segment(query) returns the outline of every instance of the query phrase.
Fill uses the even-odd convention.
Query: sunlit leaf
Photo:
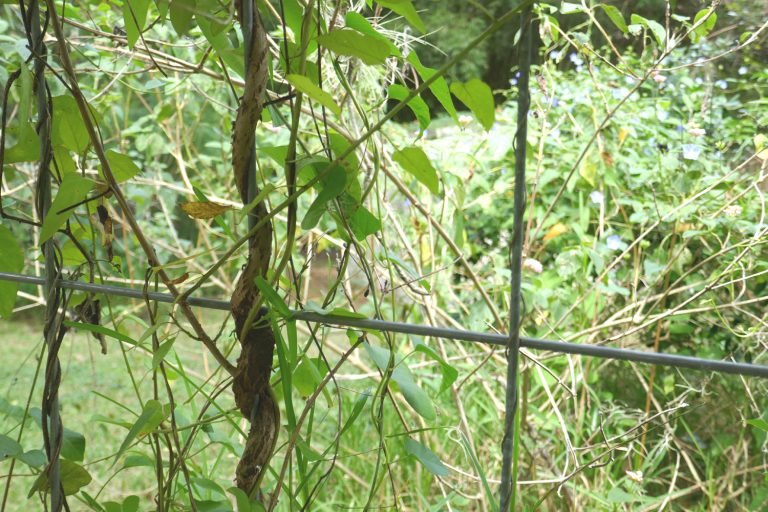
[[[425,33],[426,29],[424,24],[410,0],[376,0],[376,3],[391,10],[406,19],[410,25],[417,29],[420,33]]]
[[[458,115],[453,102],[448,85],[443,77],[439,77],[428,86],[430,90],[454,121],[458,123]],[[437,70],[422,65],[416,52],[413,50],[406,56],[408,61],[424,81],[428,80],[436,74]]]
[[[495,119],[495,107],[492,90],[486,83],[478,79],[472,79],[465,83],[457,82],[452,83],[450,89],[455,96],[470,109],[482,126],[488,131],[493,126]]]
[[[51,238],[61,226],[63,226],[68,219],[74,212],[74,206],[84,201],[93,185],[92,181],[83,177],[78,174],[66,174],[63,179],[56,196],[43,222],[40,235],[40,245]]]
[[[345,23],[346,27],[354,29],[361,33],[378,39],[386,43],[390,50],[390,54],[395,56],[402,57],[402,54],[395,44],[373,27],[367,19],[360,14],[354,11],[349,11],[345,16]]]
[[[368,236],[376,233],[382,229],[381,220],[361,205],[349,219],[350,227],[357,240],[362,241]]]
[[[417,147],[408,147],[393,153],[392,157],[400,166],[428,188],[434,194],[439,194],[439,182],[437,172],[423,150]]]
[[[106,157],[114,177],[117,182],[120,183],[124,182],[140,173],[140,169],[132,160],[129,156],[110,150],[106,152]],[[103,176],[103,170],[100,170]]]
[[[130,429],[126,437],[122,443],[114,459],[119,460],[122,455],[129,446],[133,443],[136,438],[140,438],[152,432],[168,417],[171,412],[170,405],[163,405],[158,401],[153,399],[146,402],[139,417]]]
[[[551,227],[544,236],[543,239],[545,242],[553,239],[569,231],[568,227],[562,223],[557,223]]]
[[[746,420],[746,423],[752,426],[765,432],[768,432],[768,421],[765,420],[761,418],[754,418],[756,419],[752,419]]]
[[[207,201],[195,201],[189,202],[180,203],[181,208],[189,217],[197,219],[210,219],[231,209],[233,206]]]
[[[384,42],[377,38],[363,34],[353,30],[347,29],[342,29],[329,32],[318,37],[318,42],[325,47],[337,54],[354,57],[361,59],[363,63],[370,65],[383,64],[390,53],[388,45]]]
[[[610,5],[602,4],[597,5],[604,10],[605,13],[618,29],[624,34],[628,33],[628,28],[626,23],[619,9],[614,6]]]
[[[662,25],[655,21],[648,19],[636,14],[631,14],[631,23],[640,25],[649,29],[657,43],[664,50],[666,43],[666,31]]]
[[[569,14],[580,13],[584,12],[584,8],[579,4],[568,2],[562,2],[560,9],[561,14]]]
[[[305,76],[293,74],[286,75],[286,80],[295,88],[299,91],[305,94],[330,110],[339,117],[341,114],[341,109],[337,103],[334,100],[331,94],[323,90],[312,82],[310,79]]]
[[[714,27],[717,20],[717,15],[713,8],[706,8],[699,11],[695,16],[693,22],[694,25],[700,24],[690,33],[691,40],[695,43],[707,36]]]
[[[431,119],[428,105],[426,103],[420,96],[414,96],[407,104],[407,105],[417,118],[421,131],[425,130],[429,126]],[[388,89],[389,98],[400,101],[405,99],[410,92],[409,89],[399,84],[392,84]]]
[[[753,142],[757,155],[757,157],[764,161],[768,159],[768,136],[760,133],[753,137]]]
[[[61,145],[72,151],[77,153],[81,153],[90,145],[90,139],[80,111],[74,98],[68,95],[60,95],[52,98],[53,107],[52,136],[53,145]]]

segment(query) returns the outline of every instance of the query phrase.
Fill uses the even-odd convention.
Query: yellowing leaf
[[[579,175],[587,181],[590,185],[594,187],[596,182],[596,177],[598,169],[597,165],[592,157],[592,153],[588,153],[583,160],[579,168]]]
[[[550,228],[544,236],[543,239],[546,242],[555,238],[560,235],[565,233],[570,229],[562,223],[557,223]]]
[[[762,160],[768,160],[768,137],[762,134],[756,134],[753,139],[758,158]]]
[[[631,133],[627,129],[623,127],[619,129],[619,141],[620,145],[623,144],[626,139],[629,135]]]
[[[196,201],[192,202],[186,202],[180,204],[181,209],[189,216],[196,219],[210,219],[231,209],[231,206],[207,201]]]

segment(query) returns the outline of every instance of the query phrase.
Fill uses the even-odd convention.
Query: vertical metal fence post
[[[531,18],[531,8],[527,7],[521,16],[518,58],[519,74],[518,80],[517,129],[514,141],[515,163],[513,230],[510,261],[511,269],[511,285],[509,338],[507,348],[507,366],[506,405],[502,446],[503,459],[500,492],[500,510],[504,512],[509,510],[516,491],[514,487],[513,460],[515,449],[515,420],[518,399],[517,392],[517,378],[520,341],[521,305],[521,279],[524,214],[526,201],[525,180],[527,120],[530,101],[529,92],[529,73],[532,41]]]
[[[58,390],[61,377],[58,355],[59,335],[58,320],[61,291],[58,285],[58,269],[53,238],[49,239],[42,246],[45,263],[45,281],[44,292],[46,299],[46,311],[44,329],[44,336],[48,352],[42,401],[42,426],[47,457],[49,462],[46,469],[50,488],[50,508],[52,512],[60,512],[64,506],[64,496],[62,487],[59,461],[63,432],[59,408]],[[34,78],[37,114],[37,131],[40,143],[40,157],[38,169],[37,196],[36,200],[38,214],[41,221],[45,218],[51,207],[52,200],[50,167],[51,163],[51,153],[50,134],[51,123],[45,74],[47,57],[46,47],[43,41],[43,30],[38,0],[32,0],[29,5],[27,20],[29,32],[31,36],[31,50],[34,57]]]

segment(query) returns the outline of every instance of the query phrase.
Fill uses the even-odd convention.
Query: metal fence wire
[[[523,230],[525,207],[525,183],[526,135],[529,100],[529,77],[533,27],[531,2],[523,2],[528,6],[522,9],[518,49],[519,63],[517,129],[515,139],[515,181],[513,229],[510,251],[511,288],[509,334],[489,333],[371,319],[362,319],[297,310],[290,310],[291,316],[297,320],[322,324],[416,335],[506,347],[508,368],[504,436],[502,443],[502,478],[499,494],[500,510],[509,510],[514,496],[514,470],[512,466],[515,438],[514,426],[517,407],[517,374],[519,350],[523,348],[663,366],[746,376],[768,378],[768,366],[740,362],[715,360],[680,355],[531,338],[519,335],[522,316],[521,281]],[[52,463],[48,469],[51,480],[51,510],[61,510],[64,503],[57,464],[61,441],[61,420],[58,415],[57,392],[60,377],[57,358],[58,344],[56,323],[60,321],[61,289],[65,289],[167,303],[175,303],[173,295],[132,288],[62,279],[58,272],[59,266],[50,240],[45,245],[46,277],[0,272],[0,280],[45,287],[46,293],[46,342],[50,348],[46,380],[52,387],[46,390],[44,409],[48,414],[49,430],[46,434],[46,450]],[[44,76],[45,55],[38,3],[33,1],[29,5],[30,47],[38,49],[35,76],[41,85],[37,87],[39,113],[47,112]],[[50,158],[43,138],[49,130],[48,121],[44,114],[37,124],[41,139],[40,179],[38,186],[38,204],[42,218],[50,203],[50,176],[47,169]],[[184,299],[190,306],[226,311],[230,310],[230,301],[189,296]]]

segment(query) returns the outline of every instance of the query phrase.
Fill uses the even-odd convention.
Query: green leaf
[[[431,122],[429,108],[425,101],[420,96],[416,96],[407,103],[407,105],[417,118],[421,130],[426,130]],[[410,92],[409,89],[399,84],[392,84],[387,91],[390,98],[398,101],[402,101],[407,97]]]
[[[408,21],[410,25],[419,30],[422,34],[426,32],[426,29],[424,24],[410,0],[377,0],[378,4],[389,9],[403,17]]]
[[[74,462],[62,459],[60,462],[60,470],[61,482],[65,495],[71,495],[75,494],[83,487],[89,484],[92,480],[92,478],[86,469]],[[50,492],[50,486],[48,480],[48,473],[44,470],[36,480],[28,494],[28,498],[32,497],[36,492]]]
[[[81,329],[111,337],[120,341],[134,346],[138,345],[137,341],[127,335],[100,325],[69,321],[63,321],[64,325],[68,327],[72,327],[77,329]]]
[[[176,340],[175,335],[158,346],[157,350],[154,352],[153,357],[152,366],[153,370],[158,368],[163,361],[173,345]]]
[[[236,507],[237,512],[261,512],[265,510],[261,503],[254,499],[250,499],[244,491],[236,487],[230,487],[227,491],[235,497],[237,508]]]
[[[63,146],[57,146],[53,148],[53,152],[56,165],[60,172],[63,174],[73,173],[77,171],[77,167],[73,158],[69,150]]]
[[[434,475],[444,477],[449,475],[449,470],[441,461],[433,451],[423,444],[409,437],[405,442],[405,448],[407,452],[415,456],[428,471]]]
[[[56,196],[44,220],[40,234],[40,245],[51,238],[56,232],[69,218],[75,212],[73,206],[84,201],[93,185],[92,181],[83,177],[78,174],[68,174],[64,176]]]
[[[363,410],[364,407],[371,395],[369,390],[365,390],[357,399],[354,404],[353,409],[344,425],[339,433],[340,438],[347,430],[353,426],[355,421],[359,416]]]
[[[128,47],[132,49],[138,40],[140,35],[143,31],[146,24],[147,14],[150,3],[150,0],[124,0],[123,7],[123,19],[127,36]]]
[[[140,169],[132,160],[129,156],[110,150],[105,153],[115,180],[119,183],[126,181],[140,173]],[[103,177],[103,171],[101,168],[100,173]]]
[[[580,13],[584,12],[584,8],[578,4],[567,2],[562,2],[560,9],[561,14],[569,14]]]
[[[337,103],[334,100],[331,94],[323,90],[312,82],[309,78],[302,75],[290,74],[286,76],[287,81],[296,89],[327,108],[339,117],[341,114],[341,109]]]
[[[345,16],[345,26],[353,29],[361,33],[378,39],[386,43],[390,51],[390,55],[394,55],[398,57],[402,57],[402,54],[396,45],[389,39],[374,28],[367,19],[360,14],[354,11],[349,11]]]
[[[638,24],[645,27],[650,30],[657,43],[662,49],[665,48],[666,40],[666,32],[663,26],[654,20],[650,20],[636,14],[631,14],[631,24]]]
[[[473,79],[465,83],[457,82],[452,83],[450,89],[455,96],[470,109],[486,131],[490,130],[494,123],[495,119],[495,108],[492,90],[487,84],[478,79]]]
[[[379,218],[374,215],[364,207],[360,206],[349,219],[350,228],[358,241],[362,241],[368,236],[376,233],[381,230],[381,222]]]
[[[589,152],[582,161],[579,170],[579,175],[583,178],[593,187],[594,187],[596,183],[596,179],[598,168],[597,164],[592,156],[591,152]]]
[[[153,458],[145,454],[141,453],[132,453],[126,457],[123,463],[123,469],[135,467],[155,467],[155,462]]]
[[[393,153],[392,157],[400,166],[428,188],[434,194],[439,194],[439,182],[437,172],[422,149],[414,146],[415,147],[408,147]]]
[[[245,75],[242,49],[234,48],[230,40],[227,36],[226,28],[232,26],[217,19],[199,15],[196,19],[198,26],[205,37],[217,53],[229,68],[241,77]]]
[[[20,128],[16,139],[17,141],[15,145],[7,149],[4,155],[4,163],[9,164],[23,162],[33,162],[39,160],[40,156],[40,147],[39,138],[32,124],[30,123],[23,123]]]
[[[131,495],[126,497],[123,501],[122,506],[122,512],[138,512],[140,504],[140,498],[135,495]]]
[[[390,377],[398,386],[400,391],[411,406],[419,415],[428,420],[435,420],[436,414],[432,401],[426,393],[416,384],[410,371],[404,364],[395,360],[395,366]],[[364,342],[364,347],[369,355],[374,361],[381,371],[386,372],[390,359],[390,350],[383,348],[374,346]]]
[[[285,303],[284,301],[266,280],[261,276],[257,276],[255,279],[255,283],[264,298],[281,317],[291,317],[291,311]]]
[[[610,5],[602,4],[597,5],[600,7],[614,24],[622,33],[627,34],[628,32],[628,28],[626,23],[619,9],[614,6]]]
[[[69,460],[79,462],[83,462],[86,446],[86,439],[83,434],[63,427],[61,456]]]
[[[445,361],[435,350],[428,346],[418,339],[413,339],[416,351],[426,355],[435,361],[440,365],[442,376],[441,385],[438,393],[441,393],[450,387],[455,382],[458,377],[458,370]]]
[[[326,210],[326,204],[339,196],[346,186],[346,173],[343,167],[339,166],[335,166],[326,176],[321,182],[323,187],[307,211],[301,225],[302,230],[309,230],[315,227]]]
[[[390,53],[389,48],[386,43],[377,38],[348,29],[331,31],[318,37],[318,42],[325,47],[337,54],[359,58],[365,64],[370,65],[383,64]]]
[[[313,301],[308,301],[304,306],[304,311],[316,313],[322,315],[328,315],[339,316],[349,318],[356,318],[361,319],[368,318],[364,314],[337,307],[333,308],[323,308]]]
[[[44,466],[47,461],[47,459],[45,454],[42,450],[37,449],[31,450],[17,456],[16,458],[20,461],[26,464],[31,468],[39,469]]]
[[[193,19],[196,7],[196,0],[171,0],[169,7],[169,17],[174,28],[179,35],[184,35],[193,25]]]
[[[22,446],[15,440],[6,435],[0,434],[0,462],[1,462],[9,458],[14,458],[21,455],[23,452]]]
[[[755,418],[757,419],[752,419],[746,420],[746,423],[750,425],[763,431],[768,432],[768,421],[764,420],[760,418]]]
[[[701,21],[706,16],[706,20],[694,29],[694,30],[690,35],[691,40],[695,43],[699,42],[702,38],[707,36],[714,27],[717,20],[717,14],[715,13],[713,8],[706,8],[701,10],[695,15],[693,23],[695,25]]]
[[[126,437],[122,443],[115,457],[116,462],[137,437],[142,437],[154,431],[171,413],[171,408],[169,404],[163,405],[158,401],[153,399],[146,402],[140,416],[130,429]]]
[[[53,110],[52,133],[52,140],[54,145],[61,145],[74,152],[81,153],[90,145],[90,139],[87,130],[79,109],[75,100],[72,96],[66,95],[52,97]]]
[[[7,226],[0,224],[0,271],[12,273],[20,273],[24,264],[24,255],[18,241],[18,236],[14,234]],[[12,313],[16,298],[18,287],[18,283],[7,281],[0,281],[0,314],[3,318],[8,319]]]
[[[454,121],[458,123],[458,115],[453,102],[447,83],[443,77],[440,77],[428,86],[430,90]],[[424,66],[420,61],[416,51],[411,51],[407,57],[408,62],[412,65],[423,81],[428,80],[438,72],[435,69]]]
[[[306,398],[313,394],[323,379],[323,375],[318,367],[320,360],[313,358],[303,357],[293,372],[293,381],[294,387],[299,393],[302,398]]]

